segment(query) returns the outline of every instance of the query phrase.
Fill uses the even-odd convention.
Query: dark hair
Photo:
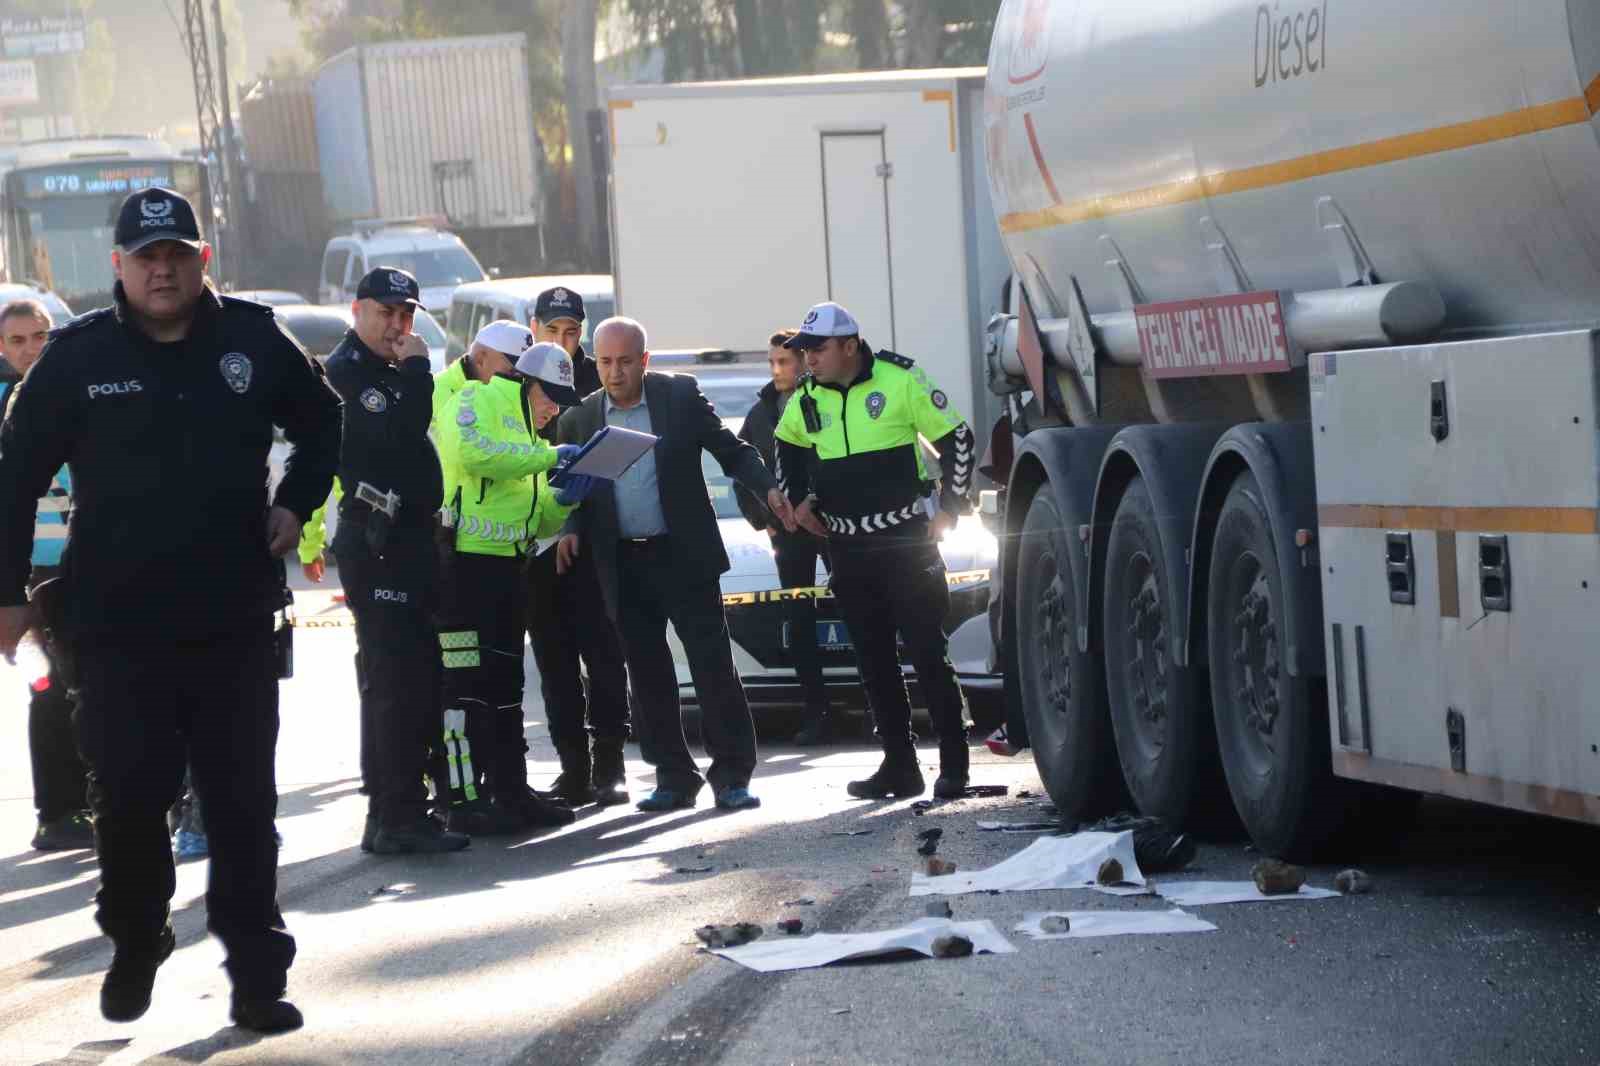
[[[0,310],[0,327],[14,318],[25,316],[37,318],[48,324],[54,325],[48,311],[40,301],[29,298],[23,298],[6,303]]]
[[[789,340],[798,335],[799,330],[794,328],[786,328],[775,331],[769,338],[768,347],[781,347]]]

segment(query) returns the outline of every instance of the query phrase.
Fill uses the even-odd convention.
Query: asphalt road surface
[[[766,745],[755,783],[763,808],[729,816],[708,808],[662,815],[587,809],[572,828],[527,839],[479,841],[464,855],[381,859],[356,850],[365,801],[358,795],[352,629],[331,623],[301,633],[296,679],[284,685],[280,757],[281,903],[300,945],[290,993],[309,1019],[303,1032],[265,1040],[230,1027],[220,947],[204,933],[204,860],[180,866],[174,916],[180,949],[160,972],[153,1009],[138,1023],[118,1027],[99,1018],[96,991],[110,952],[91,919],[96,870],[89,852],[44,855],[27,850],[32,824],[23,694],[15,672],[0,670],[0,861],[0,1063],[526,1064],[575,1063],[1130,1063],[1600,1063],[1600,832],[1431,801],[1414,829],[1361,857],[1377,888],[1371,896],[1194,908],[1219,927],[1215,933],[1036,942],[1008,931],[1027,910],[1163,907],[1159,901],[1060,891],[954,897],[957,918],[992,918],[1019,951],[957,960],[901,959],[763,976],[696,950],[696,926],[745,919],[767,925],[791,915],[824,932],[887,929],[923,915],[925,901],[907,896],[917,830],[943,826],[941,854],[973,870],[1023,848],[1032,836],[978,831],[978,818],[1039,819],[1042,791],[1029,760],[975,756],[974,781],[1009,786],[1010,796],[940,805],[919,817],[907,803],[853,803],[842,786],[877,763],[868,745],[805,751]],[[1205,845],[1188,876],[1242,880],[1256,858],[1240,841]],[[557,772],[535,691],[527,702],[535,782]],[[310,621],[339,622],[326,594],[301,598]],[[650,779],[630,751],[635,796]],[[1329,886],[1337,866],[1311,870],[1312,883]]]

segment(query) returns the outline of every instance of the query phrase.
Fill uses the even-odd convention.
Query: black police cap
[[[158,187],[152,187],[130,194],[122,203],[114,231],[114,241],[120,252],[131,253],[157,242],[167,240],[177,241],[195,249],[201,246],[201,234],[193,207],[185,197],[171,190]]]
[[[585,308],[582,296],[573,290],[563,287],[555,287],[540,293],[535,304],[534,318],[536,322],[543,323],[565,318],[581,323],[585,320]]]
[[[356,293],[356,299],[369,299],[391,306],[408,305],[414,309],[420,308],[420,288],[417,279],[407,271],[389,267],[377,267],[367,273],[359,283]]]

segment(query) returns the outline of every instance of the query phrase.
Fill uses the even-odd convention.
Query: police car
[[[792,639],[787,607],[765,595],[780,588],[776,563],[768,535],[753,528],[739,509],[732,482],[708,452],[702,460],[708,490],[731,565],[721,583],[736,668],[758,720],[771,710],[798,706],[804,702],[789,653]],[[951,587],[951,606],[944,625],[951,638],[950,655],[975,716],[982,725],[997,712],[1001,678],[990,670],[990,634],[987,616],[991,577],[998,563],[998,543],[977,514],[964,516],[939,545]],[[820,657],[835,708],[861,708],[863,703],[859,674],[848,631],[829,599],[817,603],[815,626]],[[697,705],[685,651],[669,631],[684,706]],[[819,561],[813,587],[827,586],[827,572]],[[725,426],[737,433],[743,418],[723,418]],[[914,707],[919,704],[915,683],[910,688]]]

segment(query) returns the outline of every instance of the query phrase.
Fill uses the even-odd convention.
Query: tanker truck
[[[1600,5],[1577,0],[1468,5],[1446,0],[1004,0],[992,42],[983,107],[988,180],[1013,275],[1005,311],[988,323],[988,381],[1009,407],[993,441],[1007,483],[986,505],[1005,526],[998,649],[1046,788],[1069,822],[1125,802],[1184,826],[1237,818],[1263,851],[1287,856],[1323,853],[1373,810],[1394,810],[1424,792],[1600,824],[1600,450],[1596,343],[1600,297]]]

